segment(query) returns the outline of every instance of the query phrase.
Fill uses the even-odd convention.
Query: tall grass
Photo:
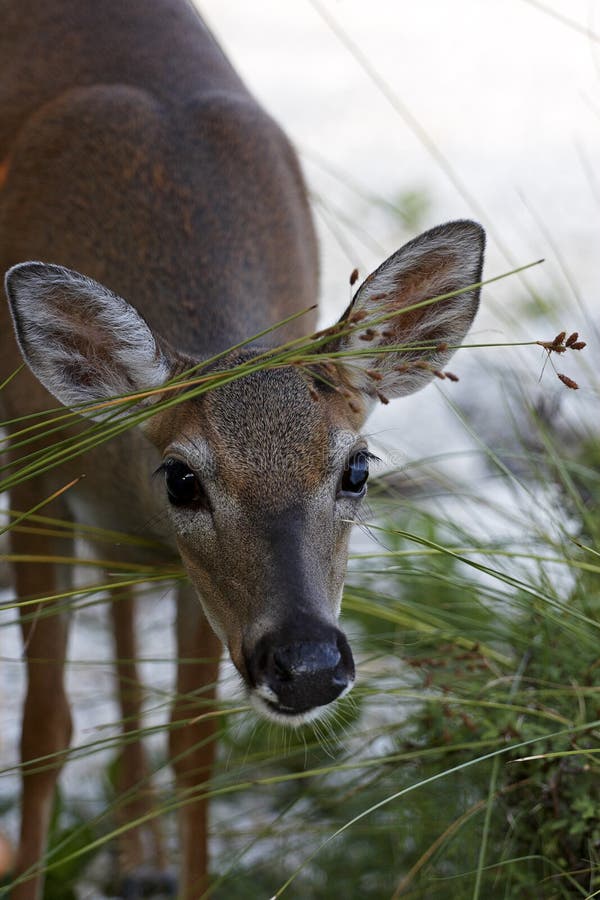
[[[551,430],[537,423],[547,449],[543,457],[527,454],[540,479],[523,484],[503,468],[501,477],[521,501],[522,521],[515,527],[515,507],[507,508],[502,540],[469,527],[477,512],[492,515],[496,534],[504,512],[493,495],[482,497],[480,482],[446,507],[456,515],[439,514],[440,496],[406,503],[382,482],[380,497],[371,495],[372,519],[383,547],[353,558],[345,598],[346,625],[360,649],[360,680],[351,700],[325,728],[297,742],[268,753],[272,735],[252,733],[249,753],[247,732],[230,741],[261,783],[271,785],[268,799],[255,799],[254,828],[231,828],[228,847],[237,836],[243,855],[223,875],[222,897],[268,896],[329,897],[333,888],[352,897],[592,897],[600,887],[598,844],[600,836],[598,609],[600,594],[597,524],[591,512],[598,501],[598,445],[590,445],[575,459],[560,453]],[[259,776],[265,764],[273,774],[271,782]],[[534,515],[535,490],[544,515]],[[496,467],[493,453],[485,457],[492,472]],[[261,835],[257,820],[266,819]]]
[[[94,803],[67,797],[57,805],[47,860],[47,897],[67,898],[95,861],[104,859],[122,828],[117,814],[127,798],[115,788],[118,752],[124,740],[150,737],[159,798],[154,815],[171,836],[176,808],[202,794],[213,799],[215,897],[331,897],[332,887],[352,897],[591,897],[600,887],[598,844],[600,837],[598,609],[600,598],[597,504],[600,492],[597,470],[600,452],[593,437],[569,452],[554,423],[523,403],[529,419],[528,444],[490,449],[479,434],[479,477],[446,490],[437,469],[423,460],[419,495],[393,470],[373,482],[362,527],[376,539],[371,548],[351,558],[344,603],[345,626],[360,661],[358,687],[323,720],[292,734],[256,721],[238,695],[221,701],[218,715],[219,764],[188,797],[172,794],[163,747],[155,742],[174,694],[169,686],[148,691],[149,725],[122,738],[116,720],[105,733],[81,741],[69,751],[72,759],[100,758]],[[150,416],[135,397],[124,399],[105,422],[85,426],[75,436],[58,431],[52,446],[33,451],[34,439],[72,421],[64,410],[21,423],[11,441],[22,443],[24,458],[6,477],[4,488],[38,473]],[[121,589],[154,582],[165,587],[185,576],[171,565],[125,565],[110,561],[110,544],[145,540],[89,528],[87,536],[108,546],[104,564],[114,575],[49,599],[48,615],[67,607],[76,611],[119,600]],[[300,341],[234,370],[186,373],[185,384],[201,393],[262,366],[315,364]],[[10,512],[8,527],[71,537],[72,526],[43,515],[44,497],[33,510]],[[159,408],[181,401],[181,381],[159,401]],[[95,560],[60,558],[62,564],[93,565]],[[334,365],[337,357],[323,352],[315,359]],[[39,759],[38,766],[54,765],[54,759]],[[331,334],[316,337],[324,346]],[[477,429],[463,417],[464,428]]]

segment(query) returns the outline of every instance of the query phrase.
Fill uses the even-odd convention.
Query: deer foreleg
[[[124,738],[118,769],[118,790],[123,796],[117,800],[117,825],[121,826],[141,818],[146,818],[145,824],[130,828],[119,836],[119,866],[121,875],[127,879],[149,864],[156,874],[165,869],[166,859],[155,807],[155,795],[149,780],[149,768],[142,740],[138,737],[142,722],[143,689],[138,674],[135,628],[135,596],[131,589],[114,597],[110,604],[113,628],[118,695]]]
[[[21,745],[22,781],[21,828],[15,868],[15,884],[11,893],[11,900],[39,900],[43,891],[43,858],[46,850],[56,782],[64,761],[64,751],[68,748],[71,735],[71,716],[64,685],[64,664],[68,635],[68,613],[60,608],[61,600],[21,606],[20,614],[27,670],[27,690],[23,716]],[[21,600],[51,597],[64,588],[70,580],[66,567],[57,567],[47,563],[22,562],[15,565],[17,595]],[[10,535],[12,552],[17,555],[72,555],[72,542],[14,530]],[[39,501],[39,492],[26,485],[12,492],[12,501],[17,508],[28,509]],[[49,514],[59,515],[56,505]]]
[[[216,723],[212,715],[221,649],[221,644],[206,621],[196,594],[189,585],[180,590],[178,599],[177,626],[178,665],[177,692],[171,716],[170,750],[180,802],[179,819],[181,854],[180,899],[185,900],[199,900],[208,886],[208,802],[204,797],[210,781],[214,759]]]

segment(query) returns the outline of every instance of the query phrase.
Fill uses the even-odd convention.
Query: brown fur
[[[95,278],[129,299],[169,343],[198,358],[222,349],[315,302],[317,282],[316,244],[299,167],[285,136],[249,94],[191,5],[183,0],[57,0],[45,5],[33,0],[11,0],[3,5],[0,35],[0,185],[0,270],[32,258],[64,264]],[[88,474],[83,487],[58,514],[89,518],[94,524],[137,532],[150,521],[157,537],[165,537],[164,517],[156,523],[157,486],[149,485],[149,474],[156,464],[154,450],[133,432],[38,481],[13,492],[12,504],[26,510],[74,475]],[[59,664],[40,666],[31,656],[23,749],[24,761],[67,746],[70,721]],[[17,873],[35,864],[43,849],[57,767],[42,776],[24,777],[23,826]],[[182,896],[195,896],[206,862],[205,806],[192,803],[182,819],[183,860]],[[1,396],[6,418],[57,405],[30,373],[24,371]],[[53,617],[39,620],[27,646],[34,656],[50,659],[66,638],[66,621]],[[57,588],[50,567],[28,567],[16,573],[20,595],[51,595]],[[0,337],[4,376],[21,364],[5,305]],[[185,786],[197,761],[192,747],[206,738],[201,726],[188,729],[188,753],[178,765],[177,781]],[[197,657],[215,657],[214,637],[199,623],[194,635]],[[31,900],[42,892],[39,874],[13,890],[13,900]],[[206,672],[188,665],[184,678],[214,681],[215,665]],[[15,538],[22,552],[40,552],[39,543]],[[294,337],[312,325],[292,325],[281,337]],[[193,708],[178,704],[173,717],[193,717]],[[132,462],[124,479],[116,479],[125,459]],[[126,867],[140,862],[135,852]],[[125,699],[128,716],[132,698]]]

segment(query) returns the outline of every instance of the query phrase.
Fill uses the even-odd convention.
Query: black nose
[[[317,629],[313,626],[308,634],[300,634],[297,624],[293,629],[282,629],[276,634],[266,636],[261,639],[248,660],[248,671],[253,685],[270,706],[282,714],[297,715],[332,702],[350,685],[354,678],[354,665],[351,651],[345,636],[337,629],[323,624]],[[264,687],[273,696],[266,700]]]

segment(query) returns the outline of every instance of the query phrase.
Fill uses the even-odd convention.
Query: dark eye
[[[184,506],[197,504],[205,498],[203,490],[197,477],[186,464],[175,458],[168,458],[163,465],[166,487],[169,500],[174,506]]]
[[[369,455],[364,451],[358,451],[349,458],[343,472],[338,492],[338,496],[351,496],[358,497],[364,494],[369,473]]]

